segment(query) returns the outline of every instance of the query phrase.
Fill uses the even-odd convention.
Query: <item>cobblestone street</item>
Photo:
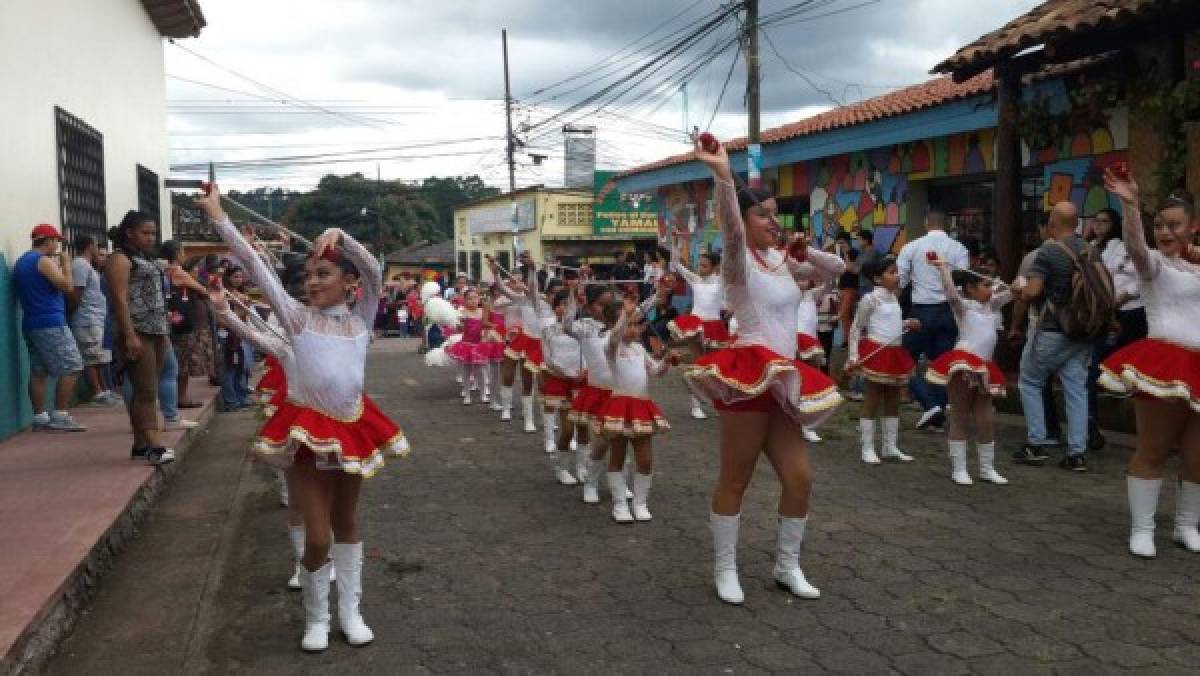
[[[148,673],[185,672],[324,673],[722,673],[793,672],[1030,674],[1037,673],[1196,673],[1200,668],[1200,561],[1169,542],[1175,490],[1165,490],[1159,516],[1159,559],[1145,562],[1127,555],[1123,464],[1129,449],[1112,447],[1096,457],[1090,474],[1009,465],[1008,456],[1024,439],[1020,427],[1000,425],[998,465],[1012,485],[960,487],[950,483],[942,436],[912,432],[908,410],[900,448],[918,457],[912,464],[869,467],[859,463],[850,403],[820,431],[827,440],[812,450],[817,475],[809,533],[800,559],[807,576],[824,594],[819,601],[797,601],[775,587],[772,577],[777,487],[768,464],[761,462],[744,509],[740,562],[747,603],[739,608],[719,604],[710,585],[709,492],[716,473],[716,420],[690,420],[684,390],[675,374],[656,384],[655,395],[674,427],[655,442],[656,470],[651,524],[616,525],[606,507],[584,505],[576,489],[555,484],[536,437],[479,406],[463,407],[450,370],[428,370],[406,341],[386,340],[374,350],[368,370],[369,392],[405,428],[415,451],[409,460],[394,461],[367,485],[361,514],[367,555],[363,613],[378,637],[373,646],[353,650],[336,634],[323,656],[300,653],[300,596],[283,588],[292,564],[272,477],[261,465],[243,473],[238,498],[244,505],[225,524],[231,546],[215,548],[211,564],[224,572],[222,582],[200,610],[169,603],[173,586],[186,581],[163,574],[147,580],[128,573],[141,555],[137,545],[123,555],[95,605],[49,667],[52,673]],[[169,640],[192,646],[177,660],[167,646],[130,631],[104,631],[131,619],[161,624],[184,612],[208,616]],[[248,439],[255,421],[245,415],[217,419],[223,429],[200,445],[188,462],[220,447],[218,439]],[[160,500],[164,511],[210,474],[189,471],[176,479]],[[142,536],[154,538],[166,519],[151,517]]]

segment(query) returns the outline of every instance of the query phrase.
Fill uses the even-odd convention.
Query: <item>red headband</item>
[[[329,247],[321,254],[320,259],[328,261],[335,264],[340,264],[343,259],[342,253],[337,248]]]

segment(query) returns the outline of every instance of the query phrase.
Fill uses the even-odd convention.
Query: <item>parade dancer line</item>
[[[1135,395],[1137,446],[1127,468],[1127,485],[1131,524],[1129,551],[1136,556],[1151,558],[1157,556],[1154,540],[1155,514],[1167,458],[1177,448],[1182,459],[1173,538],[1191,552],[1200,553],[1200,388],[1200,333],[1195,329],[1200,318],[1200,266],[1189,260],[1189,246],[1200,226],[1194,203],[1187,194],[1172,194],[1156,214],[1153,232],[1157,249],[1147,248],[1138,199],[1138,187],[1132,178],[1105,170],[1105,188],[1120,198],[1123,205],[1122,237],[1139,276],[1148,324],[1148,336],[1121,349],[1103,362],[1100,384],[1111,390]]]
[[[678,317],[667,324],[672,339],[678,343],[689,341],[698,341],[700,353],[726,347],[730,340],[729,330],[720,316],[726,300],[719,272],[720,256],[714,253],[703,253],[699,254],[695,273],[682,264],[679,243],[682,239],[682,232],[676,232],[674,238],[675,247],[671,259],[671,269],[686,280],[692,291],[693,303],[691,312]],[[690,398],[692,417],[696,419],[708,418],[697,395],[692,394]]]
[[[711,399],[720,413],[720,472],[712,501],[710,518],[714,543],[714,581],[719,599],[737,605],[745,599],[737,576],[736,555],[741,505],[759,456],[765,452],[783,487],[778,508],[780,523],[774,576],[778,584],[802,598],[819,598],[819,591],[808,583],[799,565],[799,552],[807,523],[812,472],[801,426],[820,424],[842,400],[833,382],[825,375],[792,357],[795,353],[796,308],[802,294],[797,282],[806,279],[824,280],[841,274],[845,267],[840,258],[809,247],[800,239],[787,254],[776,247],[781,235],[776,218],[777,204],[768,192],[753,188],[737,193],[726,150],[718,144],[711,152],[698,143],[694,155],[711,169],[715,179],[715,200],[725,246],[720,275],[739,330],[735,345],[704,355],[684,371],[690,389]]]
[[[337,568],[339,626],[351,645],[365,645],[375,637],[360,615],[363,544],[358,530],[357,507],[363,478],[373,475],[384,463],[383,451],[408,452],[404,435],[363,393],[366,354],[382,284],[380,266],[367,250],[339,229],[325,230],[305,264],[308,307],[289,296],[273,273],[237,231],[221,208],[216,185],[198,203],[220,236],[267,299],[287,341],[250,330],[231,311],[221,313],[229,328],[281,360],[288,384],[287,398],[260,431],[254,449],[266,459],[287,466],[291,499],[303,515],[306,532],[301,580],[306,618],[301,647],[308,652],[327,649],[330,617],[328,606],[331,567]],[[352,312],[344,302],[351,289],[361,281],[362,295]]]
[[[993,288],[992,279],[966,270],[952,270],[948,263],[931,252],[929,262],[940,270],[946,299],[958,326],[958,341],[955,347],[934,360],[926,369],[925,378],[929,383],[946,387],[949,398],[949,422],[947,434],[953,481],[960,485],[971,485],[972,481],[967,468],[967,446],[970,427],[974,423],[976,448],[979,459],[979,476],[981,480],[1003,485],[1009,482],[994,469],[995,447],[993,429],[993,397],[1004,397],[1006,392],[1003,372],[991,361],[997,339],[996,324],[1002,308],[1012,300],[1012,293],[1007,287]]]

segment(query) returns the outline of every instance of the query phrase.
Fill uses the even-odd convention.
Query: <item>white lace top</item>
[[[757,254],[764,261],[760,264],[748,247],[742,217],[737,205],[736,192],[732,182],[715,179],[716,201],[725,247],[721,268],[726,300],[737,322],[737,345],[757,345],[765,347],[784,357],[794,355],[796,350],[797,308],[803,294],[796,281],[808,279],[819,283],[840,276],[845,270],[845,263],[839,256],[808,247],[806,261],[798,262],[775,248]]]
[[[1200,267],[1177,257],[1164,256],[1159,250],[1148,249],[1140,214],[1136,205],[1125,204],[1123,210],[1123,237],[1128,254],[1141,280],[1141,296],[1145,304],[1148,327],[1148,336],[1194,350],[1200,350],[1200,332],[1196,329],[1200,320]]]
[[[668,362],[654,360],[639,342],[625,343],[621,338],[624,332],[626,321],[623,315],[609,334],[605,348],[605,353],[612,376],[612,394],[645,399],[649,398],[648,383],[650,375],[663,375],[669,367]]]
[[[719,320],[721,311],[725,303],[725,295],[719,274],[713,274],[703,277],[693,272],[677,261],[672,260],[671,264],[672,270],[684,278],[692,289],[693,303],[691,313],[702,320]]]
[[[282,332],[283,339],[271,333],[254,331],[243,334],[244,323],[231,323],[230,328],[260,349],[277,357],[283,366],[288,381],[288,399],[296,404],[308,407],[336,419],[348,421],[355,419],[361,411],[366,356],[371,337],[370,330],[382,291],[382,279],[379,264],[369,252],[348,235],[343,235],[343,253],[359,269],[362,296],[352,311],[344,304],[322,310],[308,307],[288,295],[278,278],[227,219],[215,225],[216,231],[245,270],[247,276],[262,292]]]
[[[818,315],[816,301],[817,296],[824,291],[823,287],[804,290],[797,308],[797,332],[815,338],[818,330]]]
[[[858,361],[858,342],[865,335],[870,340],[880,345],[891,344],[898,344],[903,332],[902,310],[894,293],[878,285],[860,301],[849,333],[848,348],[850,361]]]
[[[994,292],[987,304],[971,299],[962,298],[954,284],[951,270],[945,266],[942,270],[943,290],[958,327],[959,335],[955,348],[969,352],[989,362],[992,358],[998,337],[996,327],[1003,307],[1012,300],[1011,291],[1006,288]]]

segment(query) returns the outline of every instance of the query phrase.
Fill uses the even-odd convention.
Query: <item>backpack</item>
[[[1092,245],[1088,244],[1078,253],[1060,241],[1052,242],[1066,252],[1073,262],[1070,289],[1067,300],[1063,307],[1056,307],[1048,299],[1042,312],[1053,312],[1061,332],[1068,338],[1074,341],[1092,340],[1107,332],[1113,321],[1115,309],[1115,296],[1112,278],[1099,253]]]

